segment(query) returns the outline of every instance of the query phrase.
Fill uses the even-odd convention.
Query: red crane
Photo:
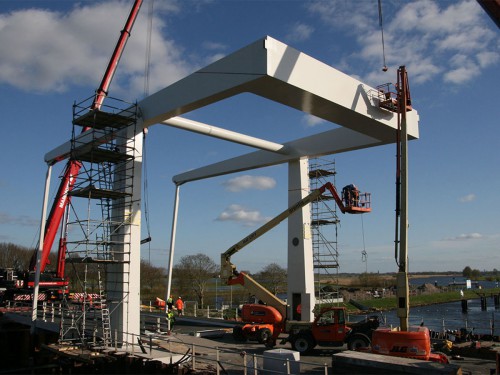
[[[40,271],[42,274],[49,263],[48,258],[57,232],[65,211],[71,199],[68,193],[72,191],[77,176],[81,167],[81,163],[76,160],[69,160],[66,166],[65,171],[45,225],[45,232],[42,253],[40,257]],[[135,0],[134,4],[115,48],[99,87],[96,91],[95,97],[91,109],[94,110],[99,110],[106,96],[113,77],[139,11],[142,4],[142,0]],[[66,250],[66,239],[61,235],[58,251],[56,278],[64,279],[64,274]],[[31,260],[29,271],[34,271],[36,267],[36,261],[37,255],[36,251]],[[82,133],[88,131],[91,127],[83,127]],[[65,286],[69,283],[65,281],[59,285]],[[43,281],[39,284],[43,287]]]

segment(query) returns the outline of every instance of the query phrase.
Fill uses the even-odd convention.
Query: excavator
[[[40,280],[39,284],[40,292],[38,300],[59,299],[68,292],[69,281],[65,276],[66,240],[63,229],[58,246],[56,272],[46,272],[46,266],[50,263],[49,258],[56,234],[71,200],[71,194],[78,174],[82,165],[80,161],[70,158],[67,164],[47,220],[45,224],[44,238],[40,256],[38,257],[39,250],[34,251],[27,271],[14,272],[6,269],[4,278],[0,277],[0,289],[3,279],[5,287],[0,296],[0,304],[5,304],[10,301],[32,300],[36,268],[40,267]],[[96,91],[91,109],[98,112],[108,94],[108,90],[143,1],[135,0],[124,27],[121,33],[99,87]],[[88,131],[91,127],[83,127],[82,133]]]
[[[255,340],[273,348],[279,335],[289,330],[291,326],[287,318],[287,304],[269,291],[245,272],[239,272],[231,261],[233,255],[308,204],[318,199],[334,199],[337,205],[342,213],[359,214],[371,212],[370,194],[360,192],[355,185],[348,185],[344,187],[340,196],[332,182],[328,182],[311,193],[250,234],[221,254],[221,279],[226,281],[227,285],[241,285],[263,303],[256,304],[244,304],[241,310],[241,317],[245,325],[234,327],[233,336],[237,341],[246,339]],[[343,329],[341,338],[326,338],[322,341],[335,341],[343,343],[350,337],[355,337],[356,330],[345,326],[345,321],[342,321]],[[292,346],[302,348],[304,343],[299,339],[299,335],[294,335]],[[329,310],[343,310],[336,312],[336,316],[345,315],[345,308],[333,308]],[[368,341],[363,340],[363,344],[368,344],[369,340],[366,334]],[[322,343],[319,339],[314,343]],[[325,316],[330,312],[324,311]],[[324,195],[328,192],[332,195]]]

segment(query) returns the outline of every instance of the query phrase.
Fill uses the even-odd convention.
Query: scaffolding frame
[[[72,287],[74,291],[64,298],[61,318],[59,342],[85,346],[93,344],[107,347],[112,345],[110,320],[113,312],[109,308],[108,303],[112,303],[115,308],[128,297],[130,275],[126,276],[124,299],[120,301],[107,301],[108,291],[113,290],[113,273],[120,272],[111,265],[130,262],[131,250],[130,232],[126,228],[132,225],[133,199],[133,181],[136,153],[135,138],[128,135],[131,131],[135,134],[137,127],[138,110],[136,105],[114,98],[107,97],[106,104],[97,109],[93,108],[94,96],[73,105],[73,128],[71,142],[71,159],[81,164],[73,189],[67,195],[71,199],[66,213],[61,237],[66,248],[66,263],[72,267]],[[91,134],[91,142],[79,143],[80,128],[89,129],[85,132]]]
[[[338,238],[338,227],[340,220],[337,211],[337,206],[334,199],[322,194],[319,198],[311,203],[311,223],[313,255],[313,265],[315,272],[315,288],[316,300],[322,303],[333,303],[338,302],[340,297],[339,288],[339,261]],[[322,158],[309,159],[309,178],[311,191],[318,189],[326,183],[330,182],[335,186],[336,169],[335,160],[331,160]]]

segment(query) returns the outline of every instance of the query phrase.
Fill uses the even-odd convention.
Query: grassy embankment
[[[441,291],[434,293],[428,293],[410,296],[409,303],[410,301],[410,307],[457,301],[462,300],[459,291]],[[395,296],[384,298],[378,298],[366,299],[360,302],[362,305],[375,310],[386,310],[395,309],[397,305]],[[500,294],[500,288],[495,288],[491,289],[484,289],[464,290],[464,299],[474,299],[483,296],[489,297],[495,294]],[[360,310],[351,304],[346,303],[346,306],[350,313],[360,312]]]

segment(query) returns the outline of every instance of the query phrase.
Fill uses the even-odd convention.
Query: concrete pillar
[[[310,225],[310,205],[306,205],[302,210],[298,211],[288,218],[288,302],[289,306],[288,316],[303,321],[314,321],[314,315],[312,311],[315,305],[312,236]],[[297,202],[309,194],[308,159],[305,158],[289,162],[289,185],[288,202],[289,206]],[[298,308],[300,304],[300,314],[298,314]]]

